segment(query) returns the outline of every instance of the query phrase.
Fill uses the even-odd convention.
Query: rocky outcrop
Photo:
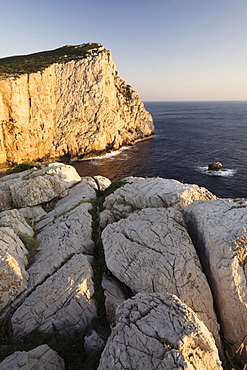
[[[19,351],[7,357],[4,361],[0,363],[0,370],[18,369],[33,370],[31,369],[42,370],[46,369],[53,370],[65,370],[64,360],[59,356],[58,356],[56,352],[51,349],[46,345],[42,345],[32,350],[27,352],[23,351]]]
[[[227,350],[233,367],[237,370],[242,370],[245,364],[246,306],[246,200],[234,200],[218,199],[208,191],[195,185],[182,184],[175,180],[128,178],[107,188],[111,181],[100,176],[81,178],[71,167],[56,163],[40,170],[34,169],[0,179],[0,192],[4,194],[0,216],[0,330],[0,360],[5,359],[11,347],[20,350],[31,348],[22,346],[34,337],[33,347],[46,343],[63,357],[67,365],[71,360],[77,368],[97,369],[99,362],[98,356],[105,346],[99,369],[176,369],[185,368],[197,370],[206,369],[221,369],[217,350],[223,362],[224,357],[218,332],[220,327],[223,336],[233,347]],[[58,187],[52,188],[49,180],[41,187],[33,188],[28,181],[57,178]],[[24,195],[26,184],[30,185],[29,194]],[[67,359],[71,351],[75,357]],[[238,363],[235,352],[238,347]],[[14,185],[17,190],[11,193]]]
[[[102,240],[105,252],[106,263],[109,269],[118,279],[126,284],[134,293],[141,292],[155,292],[163,294],[167,292],[177,296],[197,313],[200,318],[213,334],[218,343],[220,343],[219,334],[219,328],[214,311],[211,293],[205,276],[202,271],[198,257],[186,229],[181,212],[173,208],[146,208],[141,211],[133,213],[127,218],[107,226],[102,233]]]
[[[220,199],[209,202],[199,201],[195,202],[184,209],[187,223],[192,234],[206,272],[211,286],[221,322],[221,326],[226,340],[238,347],[245,337],[247,332],[247,234],[246,230],[247,218],[247,200],[242,200]]]
[[[181,209],[197,199],[217,199],[214,195],[205,188],[189,184],[182,184],[181,182],[174,180],[158,178],[146,178],[148,179],[133,177],[123,179],[123,185],[113,193],[106,197],[104,204],[104,210],[101,215],[101,224],[104,228],[107,223],[113,220],[118,220],[127,216],[134,211],[149,207],[153,208],[168,207],[174,207],[177,209]]]
[[[26,159],[40,160],[51,158],[55,159],[67,155],[73,158],[118,149],[135,141],[150,136],[153,132],[154,128],[151,115],[146,111],[137,93],[119,77],[117,69],[110,52],[99,44],[92,52],[70,59],[66,58],[69,51],[64,50],[64,59],[60,57],[46,68],[34,73],[24,73],[17,76],[0,78],[0,164],[7,163],[19,163]],[[74,49],[80,49],[80,45]]]
[[[151,294],[139,293],[133,298],[128,300],[120,306],[117,312],[117,323],[113,330],[111,335],[103,352],[98,370],[115,369],[115,370],[132,369],[140,369],[144,370],[157,369],[195,369],[206,370],[211,369],[218,370],[222,369],[217,350],[210,333],[203,324],[192,311],[175,296],[167,294],[162,295],[158,294]]]

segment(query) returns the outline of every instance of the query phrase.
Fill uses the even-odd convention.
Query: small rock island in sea
[[[170,179],[130,177],[114,183],[102,176],[80,177],[73,166],[51,161],[41,168],[34,167],[23,172],[10,174],[0,179],[0,370],[19,369],[161,370],[184,369],[202,370],[243,369],[247,360],[246,351],[247,316],[247,232],[247,199],[219,199],[205,188]],[[1,143],[3,163],[18,163],[18,149],[24,157],[30,148],[31,158],[51,158],[54,154],[50,149],[52,143],[59,154],[75,156],[114,148],[149,135],[153,132],[153,124],[136,93],[119,78],[109,53],[99,44],[92,44],[83,57],[62,53],[61,60],[45,66],[41,71],[33,71],[15,76],[11,70],[0,82],[4,86],[1,105],[4,118],[3,129],[9,128],[8,135],[4,132]],[[87,131],[83,134],[80,130],[85,124]],[[98,82],[102,90],[97,89]]]

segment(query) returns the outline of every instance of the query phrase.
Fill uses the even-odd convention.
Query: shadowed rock
[[[32,350],[27,352],[23,351],[18,351],[13,354],[9,356],[3,361],[0,364],[0,370],[20,369],[31,370],[31,369],[42,370],[46,369],[53,370],[65,370],[64,360],[53,350],[48,347],[48,345],[44,344]]]

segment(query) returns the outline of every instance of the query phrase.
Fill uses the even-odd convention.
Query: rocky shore
[[[219,199],[204,188],[168,179],[128,177],[119,182],[111,184],[110,180],[100,176],[81,178],[72,166],[54,162],[41,169],[34,168],[23,172],[9,175],[0,179],[0,315],[1,319],[0,350],[0,370],[15,369],[129,369],[151,370],[162,369],[243,369],[247,361],[246,353],[247,315],[247,199]]]

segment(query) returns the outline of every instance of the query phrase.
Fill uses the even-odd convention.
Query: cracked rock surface
[[[117,324],[113,329],[102,355],[98,370],[118,370],[127,369],[131,370],[138,369],[146,370],[157,369],[190,369],[210,370],[222,369],[221,363],[218,356],[218,352],[212,336],[205,326],[192,311],[176,297],[167,293],[163,295],[157,294],[139,293],[134,297],[124,302],[119,308],[117,312]]]
[[[132,214],[128,217],[117,222],[109,225],[102,231],[102,240],[105,252],[106,263],[109,269],[118,279],[126,284],[134,293],[141,292],[151,292],[164,293],[168,292],[176,295],[185,303],[194,310],[205,324],[212,332],[219,344],[219,327],[213,307],[212,295],[205,276],[202,271],[199,260],[193,245],[186,229],[181,212],[171,207],[167,209],[161,208],[147,208]]]
[[[39,249],[35,261],[28,271],[30,276],[29,285],[29,289],[31,289],[41,282],[48,276],[55,272],[66,259],[71,257],[74,253],[86,253],[93,254],[94,244],[91,238],[92,229],[91,228],[92,218],[88,211],[93,207],[90,203],[83,203],[65,214],[55,219],[54,223],[49,224],[37,234],[37,239],[40,243]]]
[[[91,266],[92,258],[81,254],[75,255],[42,284],[37,287],[25,300],[12,316],[12,323],[13,333],[15,337],[21,337],[26,335],[37,329],[41,332],[51,332],[55,331],[61,334],[72,335],[75,330],[84,330],[96,314],[96,306],[92,297],[94,290],[92,279],[93,274]]]
[[[42,370],[46,369],[53,370],[65,370],[64,360],[53,350],[46,345],[42,345],[32,350],[27,352],[23,351],[18,351],[13,354],[9,356],[3,361],[0,364],[0,370],[11,370],[9,369],[16,370],[20,369],[31,370],[35,369],[38,370]]]
[[[116,220],[118,220],[125,217],[134,211],[146,208],[157,208],[164,207],[166,208],[172,206],[178,209],[181,209],[197,199],[217,199],[214,195],[205,188],[189,184],[183,184],[178,181],[174,180],[158,178],[148,178],[146,179],[138,177],[129,177],[123,180],[127,182],[127,183],[105,198],[104,206],[106,211],[110,211]]]
[[[214,298],[218,308],[223,332],[226,339],[238,347],[244,338],[247,332],[247,228],[247,200],[218,199],[210,202],[198,201],[190,205],[184,209],[185,217],[190,229],[194,236],[195,243],[198,247],[198,251],[205,264],[205,270],[211,283]]]

